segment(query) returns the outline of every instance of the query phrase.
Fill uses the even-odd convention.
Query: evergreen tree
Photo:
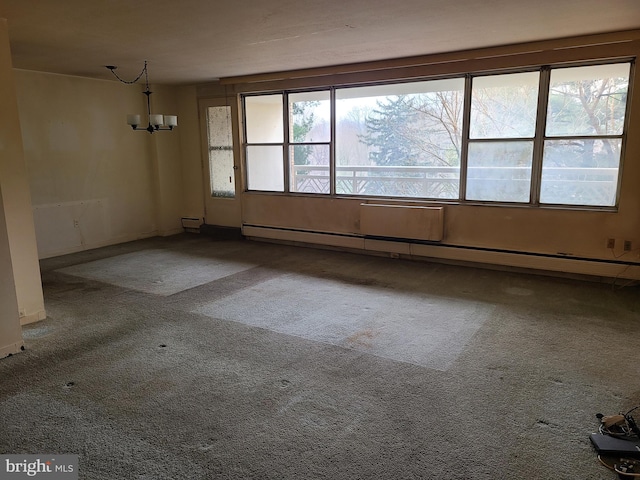
[[[390,97],[386,98],[386,102],[378,101],[376,109],[366,119],[367,133],[361,137],[362,141],[368,145],[374,147],[369,154],[372,163],[379,166],[404,166],[417,165],[419,153],[414,142],[410,141],[411,133],[415,128],[415,123],[417,112],[414,105],[416,99],[411,96],[401,95],[394,98]]]

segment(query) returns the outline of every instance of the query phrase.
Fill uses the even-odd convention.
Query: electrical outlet
[[[615,240],[614,238],[610,238],[608,239],[607,240],[607,244],[606,244],[608,249],[614,249],[615,247]]]
[[[632,242],[629,240],[625,240],[624,243],[624,251],[626,251],[627,252],[632,250]]]

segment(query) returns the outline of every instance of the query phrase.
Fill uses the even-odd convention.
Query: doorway
[[[205,224],[228,227],[241,227],[241,202],[239,196],[241,182],[240,171],[238,163],[238,149],[234,141],[237,136],[237,105],[232,101],[226,98],[200,99],[200,119],[203,132],[203,165],[204,187]]]

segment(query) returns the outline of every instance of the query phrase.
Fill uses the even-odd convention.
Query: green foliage
[[[308,133],[313,129],[315,119],[313,111],[308,111],[320,104],[316,101],[307,101],[305,102],[296,102],[292,103],[292,142],[297,143],[305,141]],[[294,165],[307,165],[309,161],[309,157],[311,152],[311,146],[307,145],[294,145],[293,150]]]

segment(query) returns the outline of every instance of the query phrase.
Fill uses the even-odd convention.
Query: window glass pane
[[[541,195],[540,199],[541,203],[598,206],[615,206],[621,145],[621,139],[592,139],[574,140],[551,140],[545,141],[541,184]]]
[[[273,95],[251,96],[245,97],[246,139],[247,143],[281,143],[284,141],[283,112],[283,99],[281,94]]]
[[[353,194],[435,198],[458,198],[462,118],[462,110],[464,98],[464,78],[342,89],[336,90],[336,192],[346,194]]]
[[[214,147],[209,151],[211,196],[216,197],[222,197],[231,198],[235,197],[235,173],[233,169],[234,158],[232,149],[227,147]]]
[[[475,139],[504,138],[532,138],[535,133],[538,94],[539,72],[522,73],[477,77],[473,79],[470,131],[470,138]]]
[[[533,141],[513,141],[511,142],[473,142],[469,143],[466,199],[484,201],[523,202],[530,202],[531,171],[533,150]]]
[[[330,193],[329,160],[329,144],[325,145],[296,145],[290,147],[290,158],[292,163],[291,176],[291,184],[290,189],[294,192],[315,193],[326,194]]]
[[[555,69],[551,73],[546,132],[547,136],[600,135],[622,135],[629,79],[630,63]]]
[[[235,197],[235,180],[233,148],[231,116],[231,106],[216,106],[207,108],[209,164],[211,195],[215,197]]]
[[[290,134],[290,143],[317,142],[330,142],[330,96],[329,91],[314,92],[295,93],[289,94]]]
[[[247,181],[247,186],[249,190],[275,191],[282,192],[284,187],[283,148],[280,146],[247,146],[246,153]]]

